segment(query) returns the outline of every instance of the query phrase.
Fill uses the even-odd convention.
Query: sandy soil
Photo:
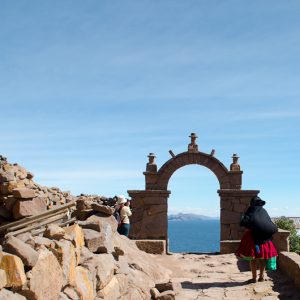
[[[220,255],[192,254],[181,254],[177,253],[171,255],[155,256],[156,261],[171,270],[171,276],[173,281],[181,283],[182,288],[176,299],[180,300],[199,299],[210,299],[223,300],[221,299],[240,300],[273,300],[277,299],[286,300],[300,300],[300,291],[294,288],[292,281],[279,271],[269,271],[266,275],[266,281],[249,284],[246,281],[252,277],[247,262],[237,260],[234,254]]]

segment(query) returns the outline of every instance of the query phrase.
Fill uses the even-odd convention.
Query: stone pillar
[[[251,198],[258,195],[259,191],[257,190],[218,190],[220,197],[220,205],[221,211],[220,215],[221,229],[221,241],[228,240],[240,240],[244,232],[244,228],[239,226],[241,213],[243,213],[248,207],[250,203]]]
[[[132,214],[131,221],[130,238],[135,239],[154,239],[158,240],[160,239],[167,240],[168,234],[167,206],[167,200],[171,191],[161,190],[129,190],[128,193],[132,200],[131,201]]]
[[[146,171],[142,173],[145,175],[145,182],[146,190],[151,189],[154,187],[157,181],[157,166],[155,162],[155,159],[156,157],[154,153],[149,153],[148,158],[149,160],[147,164],[146,165]]]

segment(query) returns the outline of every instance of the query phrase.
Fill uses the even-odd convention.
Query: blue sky
[[[155,152],[159,167],[170,158],[168,150],[178,153],[186,151],[190,133],[195,131],[199,135],[198,143],[201,151],[210,153],[211,149],[216,149],[216,157],[229,167],[233,153],[238,153],[243,174],[243,189],[261,189],[261,197],[267,201],[267,208],[271,215],[300,215],[299,193],[300,107],[300,59],[300,3],[296,1],[214,1],[134,1],[2,1],[0,5],[0,94],[1,124],[0,153],[8,157],[9,161],[19,163],[34,173],[37,182],[50,186],[58,186],[75,194],[84,193],[107,195],[126,194],[127,189],[144,189],[144,172],[148,152]],[[172,192],[169,202],[169,212],[194,212],[215,216],[219,214],[218,181],[209,170],[199,166],[188,166],[177,171],[170,180],[169,188]]]

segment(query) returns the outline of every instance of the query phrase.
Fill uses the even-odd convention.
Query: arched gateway
[[[171,158],[158,170],[155,161],[155,156],[152,152],[148,155],[149,161],[144,172],[146,183],[146,190],[129,190],[128,193],[132,199],[133,215],[131,219],[131,228],[130,235],[132,239],[161,240],[168,240],[167,200],[171,192],[167,190],[169,180],[174,172],[181,167],[192,164],[204,166],[212,171],[216,176],[220,185],[218,192],[220,197],[220,217],[221,227],[220,245],[221,253],[227,253],[234,252],[237,243],[240,239],[243,233],[243,229],[239,227],[240,214],[247,208],[252,197],[258,194],[259,190],[241,190],[242,180],[242,172],[238,163],[238,156],[234,154],[232,163],[229,170],[217,159],[214,156],[214,149],[210,155],[199,151],[196,142],[197,135],[194,133],[190,134],[191,142],[188,146],[188,151],[175,156],[170,149]]]

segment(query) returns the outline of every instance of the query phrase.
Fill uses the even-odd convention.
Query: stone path
[[[277,299],[284,300],[300,300],[300,291],[294,287],[292,281],[279,271],[270,271],[266,277],[267,281],[247,285],[246,281],[251,278],[251,274],[248,268],[248,263],[237,260],[235,256],[230,254],[224,255],[186,254],[182,254],[176,253],[176,254],[161,256],[155,256],[159,263],[171,270],[173,281],[181,283],[182,289],[180,293],[176,296],[176,300],[187,300],[191,299],[200,300],[210,300],[214,299],[219,300],[273,300]]]

